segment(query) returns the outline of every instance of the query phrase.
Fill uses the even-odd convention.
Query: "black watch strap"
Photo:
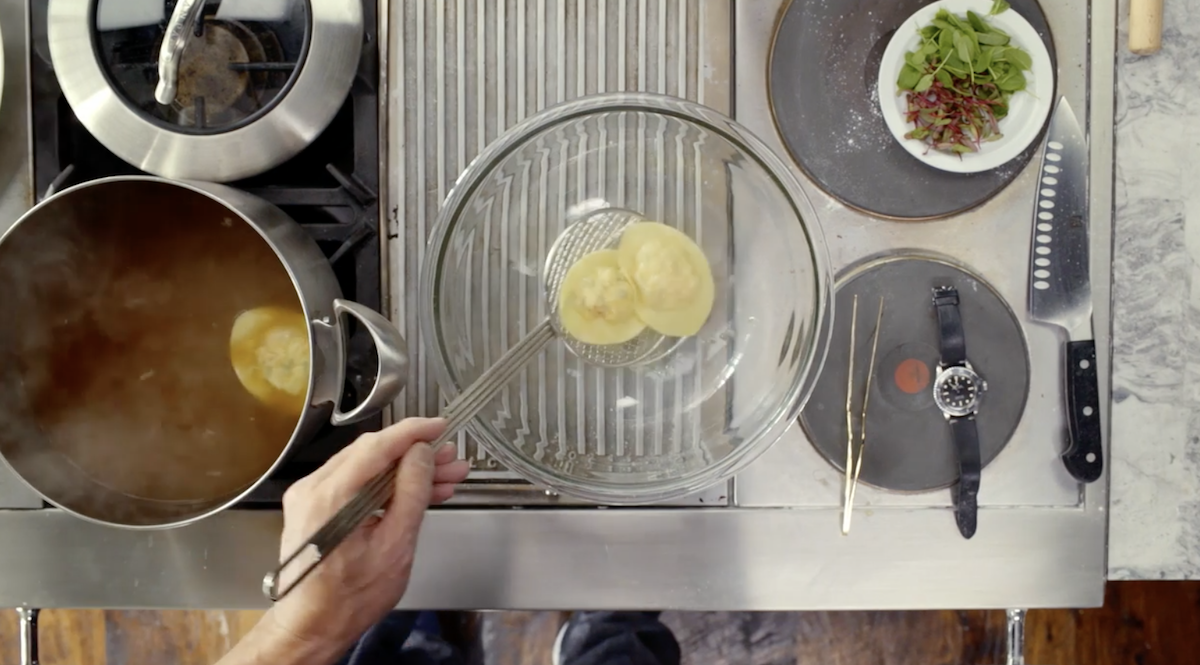
[[[942,286],[933,288],[933,302],[938,316],[939,326],[941,365],[945,367],[963,365],[966,361],[966,348],[965,339],[959,307],[959,299],[957,290],[950,286]]]
[[[969,416],[949,418],[949,422],[957,454],[959,470],[959,481],[952,489],[952,498],[954,502],[956,523],[963,537],[969,539],[976,533],[978,506],[977,498],[980,486],[981,472],[981,457],[977,426],[974,415]]]

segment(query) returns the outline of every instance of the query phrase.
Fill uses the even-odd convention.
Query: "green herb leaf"
[[[924,68],[926,60],[925,55],[919,51],[914,51],[906,54],[905,59],[908,66],[919,69]]]
[[[900,72],[897,83],[898,87],[903,90],[913,90],[920,80],[922,75],[920,71],[910,65],[905,65]]]
[[[1032,67],[1032,59],[1030,55],[1021,49],[1010,46],[1007,50],[1008,61],[1021,70],[1030,70]]]
[[[953,79],[950,73],[943,68],[937,71],[935,75],[936,79],[946,87],[953,87]]]
[[[968,18],[968,21],[977,34],[984,34],[990,32],[990,27],[979,15],[974,12],[969,10],[967,14]]]
[[[990,15],[997,15],[1002,13],[1010,8],[1010,4],[1005,0],[994,0],[993,4],[989,12]]]
[[[969,41],[964,32],[956,31],[953,36],[953,40],[958,57],[964,64],[970,62],[972,58]]]
[[[912,130],[904,136],[909,139],[923,140],[929,136],[930,134],[929,130],[923,127],[919,127]]]
[[[1008,35],[992,32],[987,33],[979,33],[977,36],[978,42],[982,45],[994,45],[1001,46],[1006,45],[1010,42],[1010,38]]]
[[[977,58],[973,62],[974,67],[973,70],[976,75],[982,75],[987,71],[991,63],[991,58],[993,51],[991,47],[985,47]]]
[[[996,81],[997,87],[1006,92],[1016,92],[1024,90],[1026,85],[1026,80],[1023,74],[1019,71],[1013,70],[1005,77]]]
[[[942,30],[937,36],[937,42],[938,58],[945,60],[947,55],[954,50],[954,30]]]
[[[934,75],[928,74],[921,77],[913,90],[918,93],[927,91],[932,85],[934,79]]]

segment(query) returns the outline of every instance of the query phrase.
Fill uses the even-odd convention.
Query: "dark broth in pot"
[[[10,459],[50,453],[64,456],[92,481],[126,495],[161,501],[203,501],[232,495],[260,478],[281,454],[300,418],[300,404],[291,412],[262,404],[243,388],[230,363],[230,331],[239,312],[267,305],[302,311],[296,291],[281,261],[255,230],[221,204],[200,193],[164,182],[110,182],[77,190],[43,208],[20,224],[0,245],[0,310],[13,325],[0,329],[0,417],[10,424],[0,428],[0,452]],[[71,494],[72,487],[37,487],[50,496]]]

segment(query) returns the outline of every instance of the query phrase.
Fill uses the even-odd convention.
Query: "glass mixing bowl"
[[[826,248],[812,207],[786,165],[751,133],[712,109],[674,98],[643,94],[605,94],[556,106],[520,123],[475,159],[457,182],[441,210],[422,271],[422,332],[442,389],[451,400],[551,312],[542,284],[548,250],[567,225],[624,210],[676,227],[698,242],[711,265],[718,291],[713,312],[699,335],[667,342],[647,360],[625,368],[600,367],[580,359],[560,337],[551,341],[472,422],[468,430],[503,464],[534,483],[574,497],[609,504],[646,503],[678,498],[727,478],[765,451],[794,421],[818,376],[827,346],[832,305]]]

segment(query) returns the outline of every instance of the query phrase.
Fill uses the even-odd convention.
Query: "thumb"
[[[405,454],[400,463],[395,483],[393,499],[383,518],[378,532],[387,533],[385,537],[389,545],[399,545],[407,542],[411,548],[415,543],[416,535],[431,499],[435,468],[434,453],[427,443],[415,443]]]

